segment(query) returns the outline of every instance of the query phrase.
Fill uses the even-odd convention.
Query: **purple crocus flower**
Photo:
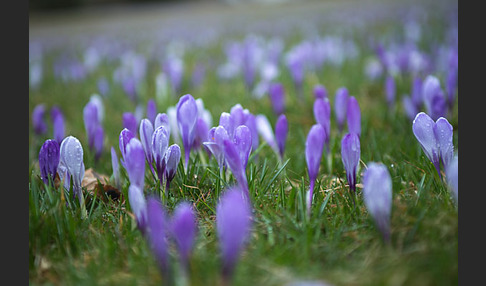
[[[143,192],[143,188],[137,185],[131,184],[128,189],[128,197],[130,205],[136,220],[138,229],[141,231],[142,235],[145,235],[147,232],[148,222],[146,221],[150,218],[148,216],[147,203]]]
[[[196,236],[197,231],[197,227],[196,216],[191,204],[188,202],[180,202],[176,207],[174,211],[172,219],[170,223],[170,228],[172,236],[175,242],[177,247],[183,268],[187,273],[189,265],[188,263],[190,256],[194,243]]]
[[[341,132],[343,129],[346,118],[347,108],[347,104],[349,96],[347,88],[343,87],[341,87],[336,91],[335,100],[335,111],[336,119],[339,131]]]
[[[310,186],[309,190],[307,194],[307,213],[310,217],[310,210],[312,202],[314,185],[318,174],[324,143],[324,128],[319,124],[314,124],[311,128],[307,136],[305,147],[305,154],[308,172],[309,176]]]
[[[440,86],[440,82],[437,77],[432,75],[428,75],[424,81],[422,89],[423,100],[424,100],[426,111],[430,116],[433,120],[436,120],[440,117],[445,117],[447,109],[447,104],[446,99],[442,90]]]
[[[349,186],[351,191],[356,192],[356,182],[357,170],[360,158],[360,141],[358,136],[354,133],[347,133],[343,138],[341,144],[341,151],[342,161],[346,171],[346,175]]]
[[[288,132],[288,122],[286,117],[285,114],[281,114],[278,118],[275,127],[275,136],[280,156],[280,160],[282,160],[284,156],[285,148]]]
[[[55,106],[51,108],[51,118],[53,122],[53,137],[60,145],[65,136],[65,124],[64,117],[59,107]]]
[[[60,162],[66,169],[69,175],[72,176],[73,184],[74,196],[78,196],[79,201],[82,209],[82,215],[83,219],[86,215],[86,212],[84,202],[84,197],[82,193],[82,189],[81,184],[85,172],[85,168],[83,160],[83,148],[79,140],[72,136],[67,136],[62,142],[60,146]]]
[[[98,125],[95,130],[93,136],[94,136],[93,141],[93,147],[95,151],[95,160],[98,161],[101,155],[103,150],[104,140],[104,130],[102,126],[100,125]]]
[[[203,145],[207,147],[212,154],[216,160],[220,169],[220,174],[222,174],[224,166],[225,166],[225,160],[223,151],[222,146],[217,143],[216,138],[216,130],[219,128],[225,133],[227,138],[228,138],[226,131],[223,126],[219,126],[217,127],[212,127],[208,132],[208,141],[204,142],[203,141]],[[218,139],[219,142],[222,142],[222,140]]]
[[[390,221],[392,202],[392,180],[386,166],[381,163],[370,162],[363,176],[363,195],[365,204],[369,212],[373,218],[379,230],[382,234],[385,242],[389,243],[390,239]]]
[[[226,112],[222,112],[220,116],[219,125],[223,127],[227,133],[227,135],[231,138],[233,138],[234,130],[236,128],[235,123],[230,113]]]
[[[126,128],[125,128],[120,132],[119,139],[119,147],[122,157],[121,163],[123,167],[125,167],[124,163],[126,151],[126,147],[129,141],[133,138],[135,138],[135,134],[130,130]]]
[[[222,147],[226,163],[235,177],[240,187],[244,193],[245,197],[248,201],[250,200],[249,193],[248,184],[245,170],[244,166],[244,162],[242,162],[242,158],[239,149],[233,141],[228,139],[224,139],[221,145]]]
[[[207,135],[208,137],[209,128],[206,122],[203,118],[198,118],[196,122],[195,135],[194,141],[193,142],[192,149],[197,150],[199,150],[200,146],[201,146],[202,142],[206,142],[208,140]]]
[[[94,141],[95,133],[97,128],[100,124],[100,121],[98,117],[98,110],[96,104],[90,101],[85,106],[83,110],[83,116],[86,133],[88,140],[88,145],[90,149],[94,149]]]
[[[139,131],[140,136],[140,140],[144,149],[145,157],[145,158],[148,164],[153,175],[155,176],[155,172],[153,168],[153,163],[152,140],[152,136],[154,132],[154,128],[150,120],[146,118],[145,118],[141,120]]]
[[[171,130],[171,126],[170,124],[168,115],[165,113],[158,113],[154,121],[154,130],[163,125],[169,135],[169,139],[170,138]]]
[[[138,126],[138,122],[134,114],[130,112],[124,112],[122,116],[123,129],[124,128],[125,128],[131,131],[134,135],[137,134]]]
[[[111,158],[113,175],[115,183],[115,184],[119,189],[120,185],[120,174],[118,157],[114,147],[111,147]]]
[[[233,138],[233,142],[237,149],[240,155],[240,158],[243,170],[247,169],[246,168],[250,153],[251,153],[252,144],[251,133],[250,129],[247,126],[243,125],[239,125],[235,130]]]
[[[435,123],[430,116],[423,112],[419,112],[415,117],[412,128],[415,136],[419,142],[425,154],[434,165],[440,177],[441,176],[440,169],[440,160],[446,169],[453,157],[453,128],[445,118],[441,117]]]
[[[152,155],[154,159],[158,178],[160,182],[161,186],[162,186],[165,171],[166,167],[166,161],[165,157],[169,144],[169,136],[167,131],[164,126],[159,126],[153,133],[151,145]]]
[[[395,80],[393,76],[392,75],[388,75],[385,80],[385,89],[386,101],[388,105],[389,108],[391,108],[395,105],[396,89]]]
[[[455,155],[445,171],[446,173],[447,182],[449,186],[456,205],[458,204],[458,155]]]
[[[347,112],[346,110],[347,124],[349,133],[354,133],[358,135],[359,138],[361,131],[361,116],[360,107],[358,102],[354,96],[350,96],[347,103]]]
[[[279,154],[279,150],[276,142],[274,133],[273,132],[272,127],[266,116],[262,114],[260,114],[255,117],[255,119],[258,133],[272,149],[276,154]]]
[[[155,118],[157,114],[155,99],[149,99],[147,103],[146,112],[147,117],[154,126],[155,123]]]
[[[47,131],[47,125],[45,121],[45,105],[43,104],[39,104],[33,109],[32,116],[32,120],[34,131],[37,135],[41,135],[46,133]]]
[[[166,190],[168,190],[170,186],[170,183],[174,178],[176,174],[178,165],[180,161],[181,155],[180,147],[176,144],[172,144],[174,145],[169,146],[166,152],[165,158],[166,164],[165,172],[166,186]]]
[[[60,159],[60,148],[58,142],[55,140],[49,139],[44,142],[39,152],[39,158],[38,156],[41,178],[46,185],[49,184],[49,179],[54,180],[56,174]]]
[[[328,98],[317,98],[314,103],[313,107],[314,117],[317,123],[323,127],[324,131],[324,142],[326,147],[326,151],[329,151],[330,132],[331,126],[331,108]]]
[[[245,245],[250,237],[251,231],[251,224],[252,218],[251,211],[251,207],[249,203],[245,198],[241,190],[237,187],[232,187],[223,194],[220,201],[217,206],[216,213],[216,224],[223,265],[222,270],[223,278],[229,280],[231,278],[237,263],[238,258]]]
[[[268,91],[274,113],[277,115],[283,114],[285,110],[285,92],[283,84],[279,83],[271,83]]]
[[[189,161],[191,148],[195,137],[195,129],[197,121],[198,116],[197,107],[196,103],[194,99],[191,94],[186,94],[180,98],[176,108],[177,108],[177,117],[178,127],[182,138],[185,155],[185,162],[184,167],[186,174]]]
[[[141,189],[143,189],[144,184],[145,166],[145,157],[143,147],[141,142],[136,138],[132,138],[126,146],[126,150],[125,157],[124,166],[127,172],[131,185],[135,185]]]
[[[417,76],[416,75],[413,79],[412,85],[411,96],[412,101],[416,108],[416,109],[420,109],[423,103],[423,97],[422,90],[423,82],[421,78]]]
[[[245,121],[243,124],[247,126],[250,130],[251,131],[252,145],[252,150],[256,150],[259,146],[259,133],[258,128],[256,122],[256,117],[252,114],[246,109],[244,111],[245,117]]]
[[[161,273],[165,281],[170,281],[170,270],[169,257],[168,230],[167,214],[164,207],[160,201],[153,197],[147,199],[147,216],[148,238],[150,246],[160,268]]]
[[[410,120],[413,120],[418,112],[418,110],[414,103],[413,104],[413,99],[409,96],[408,95],[404,95],[402,98],[402,101],[403,107],[407,116]]]
[[[327,98],[327,90],[324,85],[320,84],[316,84],[314,87],[313,92],[315,99],[321,98],[322,99]]]

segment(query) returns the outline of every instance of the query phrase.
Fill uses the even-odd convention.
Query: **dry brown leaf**
[[[109,177],[103,174],[96,173],[92,168],[86,170],[81,184],[83,189],[91,195],[100,198],[105,202],[108,202],[108,197],[115,201],[123,201],[123,197],[122,194],[116,187],[109,185]]]

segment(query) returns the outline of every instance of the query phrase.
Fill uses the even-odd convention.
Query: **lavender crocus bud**
[[[449,186],[456,205],[458,204],[458,155],[455,155],[450,163],[446,169],[446,174],[447,182]]]
[[[252,218],[251,211],[251,207],[249,203],[245,198],[241,190],[237,186],[229,189],[222,195],[221,200],[217,205],[216,214],[216,225],[223,265],[222,270],[223,277],[229,280],[234,272],[239,256],[245,245],[250,237],[251,231],[251,224]]]
[[[285,110],[285,93],[284,86],[280,83],[272,83],[274,84],[270,84],[268,92],[272,105],[273,110],[276,115],[278,115],[282,114]]]
[[[49,139],[44,142],[40,150],[38,158],[39,162],[39,166],[42,180],[47,186],[49,183],[49,177],[53,181],[55,177],[59,163],[60,159],[60,148],[58,142],[55,140]]]
[[[123,167],[125,167],[124,163],[126,151],[126,147],[129,141],[133,138],[135,138],[135,134],[130,130],[126,128],[125,128],[120,132],[119,139],[119,147],[122,157],[122,158],[121,162]]]
[[[335,100],[335,112],[337,124],[340,132],[343,130],[344,125],[346,118],[347,108],[347,104],[349,96],[348,91],[345,87],[341,87],[336,91]]]
[[[46,133],[47,131],[47,125],[44,118],[45,116],[45,105],[43,104],[39,104],[33,109],[32,116],[32,122],[34,131],[37,135],[41,135]]]
[[[170,280],[169,249],[168,240],[168,228],[167,215],[165,209],[160,201],[153,197],[147,199],[147,216],[148,238],[149,243],[152,251],[160,268],[159,268],[165,281]]]
[[[138,122],[134,114],[130,112],[124,112],[122,116],[123,128],[125,128],[131,131],[134,135],[137,134],[138,126]]]
[[[251,132],[250,130],[247,126],[243,125],[239,125],[235,130],[234,134],[233,141],[240,155],[240,159],[242,164],[242,169],[246,169],[247,164],[251,150],[252,145]]]
[[[246,174],[244,166],[244,162],[242,162],[241,156],[237,146],[236,146],[234,142],[228,139],[225,139],[222,144],[223,154],[224,152],[225,161],[238,182],[238,184],[244,193],[247,200],[250,200],[249,194],[248,185]]]
[[[370,213],[383,236],[384,241],[388,243],[390,240],[390,221],[392,202],[392,181],[389,173],[386,167],[381,163],[377,163],[371,162],[364,173],[363,178],[363,193],[364,201],[369,213]]]
[[[222,126],[217,126],[219,127],[214,127],[209,130],[208,133],[208,141],[202,143],[209,149],[209,150],[212,154],[216,160],[220,169],[221,174],[225,163],[223,150],[221,145],[216,142],[216,138],[215,133],[216,129],[220,127],[226,134],[227,139],[229,137],[228,136],[226,132]]]
[[[446,169],[453,157],[453,128],[445,118],[441,117],[436,122],[424,112],[419,112],[414,120],[412,128],[415,136],[419,142],[425,154],[434,165],[440,177],[440,160]]]
[[[176,207],[170,224],[170,228],[172,236],[176,244],[179,254],[183,268],[186,272],[188,271],[190,255],[193,247],[196,236],[197,231],[197,227],[196,216],[191,204],[187,202],[180,202]]]
[[[285,148],[288,132],[288,122],[286,117],[285,114],[281,114],[278,118],[275,127],[275,136],[277,144],[279,151],[281,161],[282,160],[284,156]]]
[[[154,123],[155,125],[155,120],[157,113],[156,107],[156,103],[155,103],[154,99],[149,99],[147,103],[146,112],[147,117],[153,125]]]
[[[59,107],[55,106],[51,108],[51,118],[53,122],[53,137],[58,143],[60,145],[65,136],[65,126],[64,117]]]
[[[135,185],[141,189],[143,189],[144,184],[145,166],[145,156],[142,144],[137,138],[132,138],[126,146],[125,160],[124,162],[125,166],[124,166],[127,172],[131,185]]]
[[[83,116],[86,133],[88,140],[88,145],[90,149],[94,149],[94,138],[96,130],[96,129],[100,124],[100,122],[98,116],[98,112],[96,104],[90,101],[85,106],[83,110]]]
[[[331,124],[330,119],[331,121],[331,107],[328,99],[326,98],[320,99],[322,98],[317,98],[314,103],[313,107],[314,117],[317,123],[320,124],[323,128],[325,132],[324,133],[324,142],[326,146],[326,151],[330,150],[329,149],[330,134]]]
[[[163,125],[169,135],[169,139],[170,138],[171,132],[171,124],[170,124],[168,115],[164,113],[158,113],[156,117],[155,116],[154,126],[154,130]]]
[[[172,144],[174,145],[169,146],[166,152],[165,158],[166,164],[165,172],[166,184],[166,190],[168,190],[170,186],[170,183],[174,178],[176,174],[178,166],[180,161],[181,155],[180,147],[176,144]]]
[[[233,138],[234,130],[236,127],[230,113],[224,112],[222,112],[220,116],[219,125],[220,126],[221,126],[225,129],[227,133],[230,138]]]
[[[349,133],[354,133],[358,135],[359,138],[361,131],[361,116],[360,107],[357,100],[352,96],[350,96],[347,103],[347,109],[346,113],[348,129]]]
[[[155,173],[153,169],[153,163],[152,140],[152,136],[154,132],[154,128],[150,120],[146,118],[145,118],[141,120],[139,131],[140,136],[140,140],[144,149],[145,157],[145,158],[153,174],[155,175]]]
[[[196,124],[195,133],[195,137],[193,142],[192,149],[196,150],[200,150],[199,149],[202,143],[207,141],[207,139],[209,128],[205,120],[201,118],[198,118]]]
[[[262,114],[258,114],[255,119],[257,128],[259,134],[274,151],[277,154],[279,154],[279,151],[271,125],[266,116]]]
[[[103,121],[104,117],[104,105],[101,97],[97,94],[91,94],[89,103],[90,102],[96,106],[97,113],[97,117],[100,123]]]
[[[152,155],[154,159],[157,173],[161,185],[163,180],[166,167],[166,162],[165,158],[166,154],[169,144],[169,139],[168,132],[163,126],[159,126],[153,133],[152,140]]]
[[[324,143],[324,128],[319,124],[314,124],[311,128],[307,136],[305,147],[305,155],[309,177],[310,185],[306,202],[307,204],[307,213],[310,217],[310,210],[312,202],[314,185],[318,174]]]
[[[420,109],[423,103],[422,87],[423,83],[422,79],[418,77],[414,77],[412,84],[411,98],[413,103],[417,109]]]
[[[93,141],[93,147],[95,151],[95,159],[96,161],[99,160],[103,150],[104,140],[104,131],[101,125],[98,125],[95,130],[93,136],[94,136]]]
[[[313,92],[315,99],[321,98],[322,99],[327,98],[327,91],[324,85],[320,84],[316,84],[314,87]]]
[[[119,188],[121,184],[120,183],[120,174],[118,157],[114,147],[111,147],[111,158],[113,175],[115,183],[115,185]]]
[[[413,120],[418,112],[418,110],[416,106],[415,106],[411,97],[407,95],[404,95],[402,98],[402,104],[404,109],[407,116],[410,120]]]
[[[194,99],[189,93],[181,97],[177,105],[177,117],[178,127],[182,138],[185,155],[185,162],[184,167],[186,173],[189,161],[191,148],[195,137],[195,129],[198,116],[197,105]]]
[[[386,78],[385,83],[385,89],[386,101],[388,105],[389,108],[391,108],[395,105],[396,89],[395,80],[393,76],[392,75],[388,75]]]
[[[430,75],[425,78],[423,85],[422,91],[425,107],[427,112],[433,120],[437,120],[440,117],[444,117],[446,113],[447,109],[447,103],[439,82],[439,80],[434,76]]]
[[[74,195],[78,197],[81,205],[84,206],[84,198],[82,192],[81,183],[84,176],[85,170],[83,159],[83,148],[79,140],[72,136],[67,136],[62,142],[60,146],[60,160],[65,167],[66,167],[67,171],[73,179]]]
[[[259,146],[259,137],[258,128],[256,124],[256,117],[247,110],[244,110],[245,116],[245,120],[244,125],[245,125],[249,128],[251,132],[252,142],[252,150],[256,150]]]
[[[358,136],[354,133],[347,133],[343,138],[341,144],[341,151],[342,161],[346,171],[346,175],[349,186],[351,191],[356,192],[356,182],[357,170],[360,158],[360,141]]]
[[[128,197],[130,205],[136,220],[138,229],[145,235],[147,231],[148,224],[147,222],[148,218],[147,203],[143,192],[143,188],[137,185],[131,184],[128,189]]]

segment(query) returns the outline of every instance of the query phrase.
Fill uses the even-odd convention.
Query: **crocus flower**
[[[145,235],[147,231],[148,224],[147,222],[148,218],[147,203],[143,191],[143,187],[134,184],[130,184],[128,191],[128,197],[130,205],[136,220],[138,229]]]
[[[56,174],[60,159],[60,148],[58,142],[55,140],[49,139],[44,142],[39,152],[39,158],[38,156],[41,178],[46,185],[49,184],[49,179],[54,180]]]
[[[222,195],[221,200],[217,205],[216,214],[216,225],[223,265],[222,270],[223,277],[229,280],[233,273],[239,256],[250,236],[251,230],[251,222],[252,218],[251,213],[251,207],[249,203],[245,198],[241,190],[237,186],[229,189]]]
[[[154,130],[161,126],[165,126],[164,127],[167,131],[170,138],[171,130],[171,126],[170,124],[168,115],[165,113],[158,113],[154,121]]]
[[[250,130],[251,131],[252,145],[252,150],[256,150],[259,146],[259,133],[258,128],[256,122],[256,117],[252,114],[246,109],[244,110],[245,116],[245,121],[243,124],[247,126]]]
[[[342,161],[346,171],[347,180],[351,191],[356,192],[356,184],[357,168],[359,163],[360,157],[360,141],[358,136],[354,133],[347,133],[343,138],[341,144],[341,151]]]
[[[238,184],[244,193],[245,197],[248,201],[250,200],[247,180],[246,173],[244,166],[244,162],[242,160],[239,149],[232,140],[224,139],[221,145],[224,153],[225,161],[238,182]]]
[[[277,154],[279,154],[279,150],[277,144],[275,140],[275,136],[273,132],[272,127],[266,116],[262,114],[258,114],[255,118],[257,129],[259,134],[274,151]]]
[[[98,112],[96,104],[90,101],[85,106],[83,110],[83,116],[86,133],[88,140],[88,145],[90,149],[94,149],[94,140],[96,129],[100,123],[98,116]]]
[[[147,117],[153,125],[155,122],[155,118],[157,114],[156,105],[154,99],[149,99],[147,103],[146,112]]]
[[[145,158],[153,174],[155,176],[155,172],[153,168],[153,162],[152,141],[152,136],[154,132],[154,128],[150,120],[146,118],[145,118],[141,120],[141,121],[139,129],[140,139],[141,142],[144,150],[145,156]]]
[[[185,155],[185,162],[184,167],[186,173],[189,161],[191,148],[195,137],[195,129],[198,116],[197,107],[196,103],[194,99],[189,93],[181,97],[177,105],[177,117],[178,127],[182,138]]]
[[[361,131],[361,114],[359,105],[357,100],[352,96],[350,96],[347,102],[347,109],[346,113],[348,129],[349,133],[354,133],[358,135],[359,138]]]
[[[166,152],[165,158],[166,164],[165,172],[166,186],[166,190],[168,190],[170,186],[170,183],[174,178],[176,174],[178,165],[180,161],[181,155],[180,147],[176,144],[172,144],[174,145],[169,146]]]
[[[95,130],[93,136],[93,147],[95,151],[95,160],[98,161],[102,153],[104,141],[104,131],[101,125],[98,125]]]
[[[370,162],[363,176],[363,195],[365,204],[369,212],[373,218],[379,230],[383,234],[384,241],[389,242],[390,240],[390,221],[392,202],[392,180],[386,166],[381,163]]]
[[[134,114],[130,112],[124,112],[122,116],[123,129],[124,128],[125,128],[131,131],[134,135],[137,134],[138,126],[138,122]]]
[[[187,202],[180,202],[176,207],[174,211],[172,219],[170,223],[170,228],[172,236],[175,241],[183,267],[183,268],[187,273],[189,264],[188,264],[190,256],[194,243],[196,235],[197,229],[196,216],[191,204]]]
[[[385,89],[386,101],[388,105],[389,108],[392,108],[394,106],[396,94],[396,89],[395,80],[393,76],[392,75],[388,75],[385,80]]]
[[[147,199],[147,210],[148,240],[153,253],[160,268],[161,273],[165,281],[170,280],[170,273],[168,235],[168,228],[167,215],[165,209],[160,201],[153,197]]]
[[[434,165],[440,177],[440,162],[441,160],[446,169],[453,157],[453,144],[452,140],[453,136],[453,128],[445,118],[441,117],[435,123],[430,116],[423,112],[419,112],[415,117],[412,128],[415,136],[419,142],[425,154]]]
[[[36,134],[41,135],[46,133],[47,131],[47,125],[44,118],[45,116],[45,105],[43,104],[39,104],[33,109],[32,116],[32,121],[34,130]]]
[[[152,147],[152,155],[154,159],[158,178],[162,186],[162,184],[166,167],[166,161],[165,157],[169,144],[168,133],[164,126],[159,126],[153,133],[151,145]]]
[[[124,162],[125,166],[124,166],[126,170],[131,184],[143,189],[144,184],[145,166],[145,157],[143,147],[141,142],[136,138],[132,138],[126,146],[125,160]]]
[[[330,132],[331,126],[331,107],[328,98],[317,98],[314,103],[313,108],[314,117],[317,123],[323,127],[324,131],[324,142],[326,147],[326,151],[329,151]]]
[[[313,92],[315,99],[321,98],[322,99],[327,98],[327,91],[324,85],[320,84],[316,84],[314,87]]]
[[[119,147],[122,157],[121,163],[123,167],[125,167],[124,163],[126,151],[126,147],[129,141],[133,138],[135,138],[135,134],[130,130],[126,128],[125,128],[120,132],[119,139]]]
[[[95,93],[90,96],[90,98],[89,102],[90,102],[96,106],[98,120],[100,123],[103,122],[104,116],[104,105],[102,99],[99,95]]]
[[[271,101],[273,110],[276,115],[278,115],[282,114],[285,110],[285,92],[283,84],[279,83],[271,83],[269,87],[268,93]]]
[[[251,150],[252,146],[252,142],[250,129],[247,126],[243,125],[239,125],[235,130],[233,138],[233,142],[234,144],[237,148],[240,155],[241,164],[243,169],[246,169],[247,164]]]
[[[423,100],[424,100],[426,111],[430,116],[433,120],[436,120],[440,117],[445,117],[447,109],[447,102],[444,94],[440,86],[440,81],[434,75],[428,75],[424,81],[422,89]]]
[[[216,138],[215,131],[219,128],[225,131],[226,137],[228,137],[227,133],[226,132],[222,126],[217,126],[219,127],[212,127],[208,132],[208,141],[204,142],[203,141],[203,145],[207,147],[216,160],[220,169],[220,174],[222,174],[225,163],[224,155],[223,151],[222,146],[217,143],[216,142]],[[218,140],[221,141],[222,143],[222,140]]]
[[[65,126],[64,117],[59,107],[55,106],[51,108],[51,118],[53,122],[53,137],[60,145],[65,136]]]
[[[281,114],[278,118],[275,127],[275,136],[277,144],[279,151],[281,161],[282,160],[284,155],[286,142],[288,133],[288,122],[286,117],[285,114]]]
[[[345,87],[341,87],[336,91],[335,100],[335,111],[336,119],[339,130],[340,131],[344,130],[343,129],[346,118],[347,108],[347,103],[349,96],[348,91]]]
[[[114,148],[115,147],[111,147],[111,158],[113,175],[115,183],[115,184],[119,189],[120,185],[120,178],[119,163],[117,154]]]
[[[458,204],[458,155],[455,155],[450,163],[446,169],[446,174],[447,182],[449,186],[456,205]]]
[[[319,124],[314,124],[311,128],[307,136],[305,147],[305,154],[308,172],[309,176],[310,186],[309,190],[307,194],[307,213],[310,217],[310,210],[312,202],[314,185],[318,174],[324,143],[324,128]]]
[[[422,88],[423,82],[421,78],[417,76],[416,75],[413,79],[411,91],[411,98],[413,103],[417,109],[420,109],[423,103],[423,99]]]
[[[82,189],[81,184],[85,172],[85,168],[83,160],[83,148],[80,142],[77,138],[72,136],[67,136],[62,142],[60,146],[60,161],[66,168],[70,176],[72,176],[73,184],[74,196],[78,196],[79,201],[82,208],[82,217],[85,217],[86,213],[85,214],[84,198],[82,193]]]
[[[413,120],[418,112],[418,110],[413,101],[411,97],[407,95],[404,95],[402,98],[402,104],[404,109],[407,116],[410,120]]]

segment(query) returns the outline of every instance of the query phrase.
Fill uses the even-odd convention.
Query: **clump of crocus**
[[[363,195],[365,204],[369,212],[373,218],[379,230],[382,234],[384,241],[388,243],[390,242],[390,221],[392,202],[392,180],[386,166],[381,163],[370,162],[367,168],[363,175]]]
[[[181,155],[180,147],[176,144],[171,144],[173,145],[169,146],[166,152],[165,158],[166,164],[165,170],[166,190],[168,190],[170,186],[171,181],[173,180],[176,174],[178,166],[180,161]]]
[[[305,147],[305,156],[308,170],[310,186],[307,195],[306,204],[307,202],[307,215],[310,216],[311,204],[312,204],[313,192],[315,181],[317,177],[319,170],[321,158],[323,152],[324,140],[324,128],[319,124],[314,124],[311,128],[307,136]]]
[[[334,107],[336,118],[337,123],[340,133],[343,129],[346,118],[348,100],[349,96],[348,91],[345,87],[341,87],[336,91],[335,98],[335,103]]]
[[[79,140],[72,136],[67,136],[62,142],[60,146],[60,163],[66,168],[68,176],[72,176],[73,184],[73,188],[74,196],[77,196],[79,200],[81,208],[81,214],[82,218],[85,218],[87,214],[84,202],[84,196],[83,196],[81,183],[85,172],[85,168],[83,158],[83,148]]]
[[[451,192],[451,193],[456,204],[457,206],[458,202],[458,155],[455,155],[454,157],[448,166],[445,171],[448,185],[449,185]]]
[[[196,216],[191,204],[188,202],[180,202],[176,207],[173,214],[172,218],[170,222],[170,232],[172,237],[175,242],[179,255],[183,271],[187,276],[189,269],[189,260],[192,250],[197,232],[197,227]]]
[[[441,176],[440,169],[440,163],[441,161],[446,170],[454,155],[453,136],[453,127],[445,118],[441,117],[434,122],[432,118],[424,112],[420,112],[415,117],[412,128],[415,136],[419,142],[425,154],[434,165],[440,177]]]
[[[252,219],[250,202],[244,198],[243,191],[236,187],[232,187],[225,192],[221,197],[216,209],[216,224],[222,261],[222,272],[223,278],[226,282],[230,281],[234,272],[239,256],[250,236],[251,230],[251,223]]]
[[[275,137],[279,151],[280,159],[280,161],[282,161],[284,156],[285,148],[288,132],[288,122],[286,117],[285,114],[281,114],[278,118],[275,127]]]
[[[350,96],[347,101],[347,108],[346,112],[347,124],[349,133],[354,133],[358,135],[358,137],[360,137],[361,131],[361,114],[360,107],[358,102],[354,96]]]
[[[187,169],[189,161],[191,148],[193,144],[195,137],[195,129],[197,121],[198,115],[198,111],[196,102],[191,94],[186,94],[180,98],[177,104],[177,120],[178,126],[182,139],[184,149],[185,157],[184,171],[187,173]]]
[[[360,141],[358,135],[354,133],[347,133],[343,138],[341,142],[341,153],[342,161],[345,167],[347,180],[351,191],[354,193],[356,192],[356,182],[357,170],[360,158]],[[354,196],[353,201],[354,203]]]
[[[150,196],[147,200],[147,239],[150,245],[152,251],[159,266],[160,271],[165,283],[163,284],[172,285],[172,280],[170,266],[169,245],[168,240],[169,234],[167,216],[166,211],[159,199]]]
[[[41,178],[46,185],[48,185],[50,180],[54,180],[56,174],[60,159],[60,148],[58,142],[55,140],[49,139],[44,142],[39,152],[39,165],[41,176]]]
[[[324,131],[324,143],[326,147],[326,152],[329,152],[330,131],[331,129],[331,107],[328,98],[317,98],[314,102],[313,109],[314,117],[317,123],[323,127]]]

